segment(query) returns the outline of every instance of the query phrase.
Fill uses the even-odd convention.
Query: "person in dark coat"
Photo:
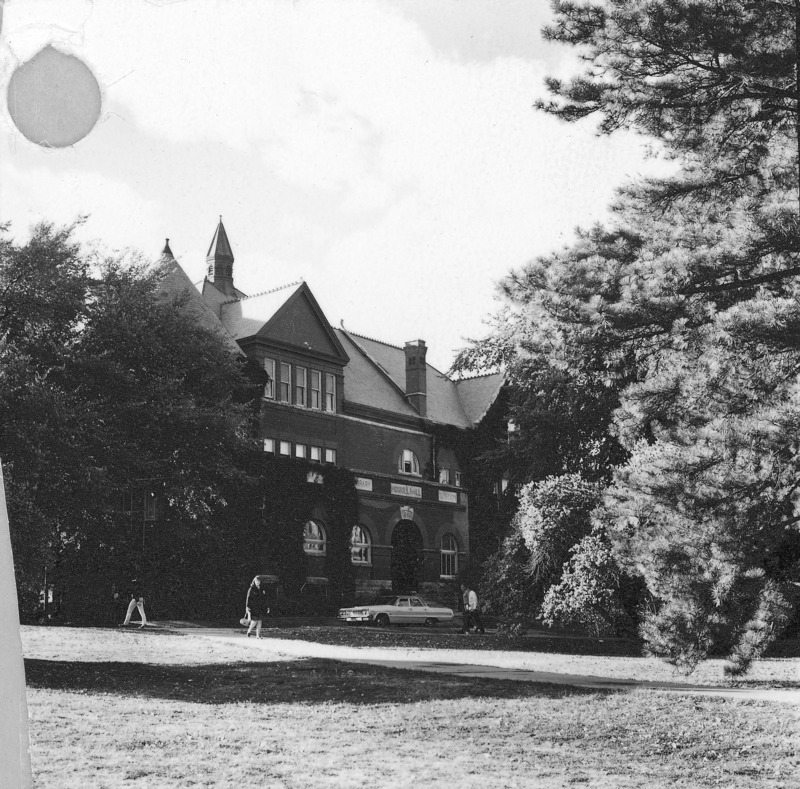
[[[267,604],[266,589],[262,586],[260,578],[256,576],[251,583],[247,593],[246,604],[246,616],[251,620],[248,628],[247,635],[249,638],[254,627],[256,628],[256,638],[261,638],[260,634],[263,618],[270,610]]]

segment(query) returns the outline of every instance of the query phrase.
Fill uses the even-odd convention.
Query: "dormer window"
[[[403,474],[409,474],[419,476],[420,472],[419,462],[417,457],[413,451],[407,449],[402,452],[400,457],[399,472]]]

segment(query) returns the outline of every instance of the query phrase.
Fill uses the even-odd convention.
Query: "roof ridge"
[[[403,351],[404,349],[403,347],[381,340],[354,332],[346,329],[342,325],[342,329],[346,331],[349,335],[374,342],[394,348]]]
[[[499,370],[494,372],[480,373],[474,375],[462,377],[457,379],[451,378],[454,383],[458,383],[462,381],[473,380],[479,378],[492,376],[499,375],[503,375],[502,371]]]
[[[391,343],[354,332],[349,330],[345,330],[351,337],[357,337],[381,344],[399,351],[405,351],[404,347],[399,346]],[[441,377],[452,382],[453,379],[446,373],[441,371],[426,359],[426,366],[431,368],[433,370]]]
[[[275,292],[302,284],[303,284],[304,280],[300,280],[289,283],[270,289],[256,293],[247,295],[237,298],[230,299],[220,303],[224,305],[239,302]]]

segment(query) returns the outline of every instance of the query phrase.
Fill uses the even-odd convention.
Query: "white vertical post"
[[[25,676],[20,633],[19,613],[9,526],[1,464],[0,465],[0,705],[4,713],[0,716],[0,772],[3,787],[10,789],[30,789],[33,785],[29,752],[28,723]]]

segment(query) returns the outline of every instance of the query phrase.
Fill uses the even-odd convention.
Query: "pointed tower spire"
[[[166,238],[165,245],[161,253],[161,258],[169,258],[174,259],[174,255],[169,245],[169,238]]]
[[[229,295],[234,295],[235,291],[232,271],[234,258],[228,238],[220,216],[219,222],[209,248],[206,259],[208,267],[208,279],[222,292]]]

